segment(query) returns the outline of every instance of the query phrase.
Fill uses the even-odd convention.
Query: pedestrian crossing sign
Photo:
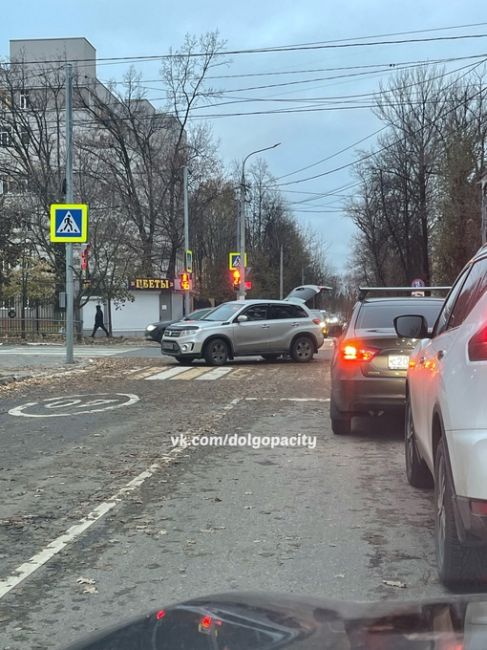
[[[88,206],[85,204],[52,204],[50,208],[50,238],[51,242],[64,243],[86,243],[88,239]]]

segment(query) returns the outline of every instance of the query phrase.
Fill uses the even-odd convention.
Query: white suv
[[[400,337],[420,339],[410,359],[406,391],[405,444],[407,477],[411,485],[422,488],[435,486],[435,532],[437,559],[440,578],[447,585],[483,580],[487,578],[487,246],[483,246],[461,272],[446,299],[432,332],[428,334],[427,324],[423,316],[400,316],[395,319],[396,332]]]

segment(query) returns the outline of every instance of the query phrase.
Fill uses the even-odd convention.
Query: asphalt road
[[[437,579],[434,559],[431,493],[413,490],[405,480],[400,422],[392,420],[361,421],[352,435],[338,438],[331,433],[328,415],[329,380],[328,351],[324,351],[309,365],[255,361],[233,362],[223,373],[207,367],[183,368],[159,357],[113,356],[100,364],[54,380],[14,385],[0,391],[0,489],[0,647],[4,650],[56,648],[121,619],[197,595],[230,590],[268,590],[343,599],[416,599],[445,593]],[[250,436],[250,446],[175,446],[170,437],[228,435]],[[302,446],[257,447],[273,436],[299,436],[314,436]],[[388,586],[385,579],[405,586]]]

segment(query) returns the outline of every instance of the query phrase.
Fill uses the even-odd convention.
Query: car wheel
[[[408,481],[413,487],[426,489],[427,488],[431,489],[434,485],[433,478],[425,462],[420,457],[417,450],[415,438],[416,437],[409,396],[408,395],[405,410],[405,451],[406,473]]]
[[[331,426],[332,430],[335,435],[347,435],[351,433],[352,425],[352,416],[347,413],[342,413],[337,407],[332,397],[330,401],[330,412]]]
[[[435,538],[438,569],[440,579],[446,586],[453,587],[467,584],[478,583],[485,580],[487,564],[485,558],[485,549],[465,546],[459,540],[455,523],[453,504],[454,491],[447,466],[447,451],[443,437],[439,443],[436,453],[435,464]]]
[[[191,365],[194,360],[194,358],[190,357],[180,356],[176,356],[175,358],[177,362],[178,362],[183,365]]]
[[[305,363],[311,361],[313,357],[314,353],[314,346],[312,340],[307,336],[297,336],[292,343],[290,352],[292,359],[296,362]]]
[[[265,354],[260,356],[266,361],[271,361],[269,362],[276,361],[279,357],[280,355],[278,354]]]
[[[208,364],[216,366],[220,366],[225,364],[228,358],[229,354],[228,345],[223,339],[218,338],[216,339],[212,339],[205,347],[205,354],[204,352],[205,359]]]

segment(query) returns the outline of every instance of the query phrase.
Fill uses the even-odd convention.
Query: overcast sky
[[[16,0],[3,7],[0,25],[0,55],[8,57],[9,39],[84,36],[95,46],[98,58],[158,55],[180,46],[186,33],[199,34],[218,29],[229,50],[282,46],[475,24],[487,21],[486,0],[340,0],[247,0],[241,3],[222,0],[188,0],[181,2],[162,0],[42,0]],[[340,191],[340,197],[316,197],[313,193],[325,193],[353,182],[350,168],[325,174],[354,160],[358,146],[335,156],[339,151],[377,131],[381,126],[368,107],[279,114],[226,116],[209,118],[224,163],[229,166],[255,149],[281,142],[281,147],[264,154],[272,174],[278,178],[329,157],[333,157],[310,168],[277,181],[301,224],[310,224],[328,243],[328,257],[338,272],[344,270],[350,255],[353,226],[341,211],[343,194],[353,194],[353,188]],[[487,37],[469,39],[267,53],[233,55],[229,66],[218,69],[217,75],[254,75],[213,80],[213,84],[225,93],[223,101],[240,101],[206,110],[209,114],[236,113],[307,108],[329,108],[331,97],[373,92],[393,74],[390,69],[365,75],[342,77],[371,69],[334,71],[322,69],[473,56],[487,52]],[[487,33],[486,25],[370,40],[385,40],[440,37]],[[149,83],[148,98],[161,105],[162,92],[157,88],[158,63],[139,63],[135,66]],[[127,64],[105,65],[98,64],[98,77],[103,80],[122,79]],[[454,71],[481,59],[447,62],[446,69]],[[371,136],[359,147],[373,149],[377,138]],[[319,174],[323,175],[312,180],[296,182]],[[284,85],[258,89],[273,84]],[[360,100],[362,106],[371,102]]]

